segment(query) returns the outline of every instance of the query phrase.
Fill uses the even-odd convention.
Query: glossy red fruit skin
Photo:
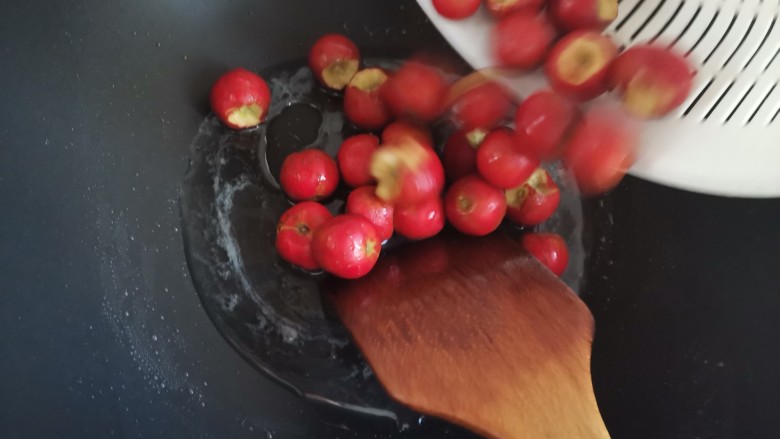
[[[549,0],[548,7],[548,12],[555,24],[564,30],[571,31],[580,29],[601,30],[605,28],[617,17],[618,9],[617,0]]]
[[[467,175],[474,174],[477,172],[476,161],[477,153],[477,149],[487,133],[480,130],[469,132],[461,130],[452,134],[447,141],[443,149],[442,160],[447,181],[453,182]]]
[[[466,18],[474,14],[479,8],[481,0],[433,0],[432,2],[434,7],[439,14],[448,19],[457,20]]]
[[[289,198],[295,201],[310,200],[317,200],[326,198],[334,192],[339,182],[339,174],[336,162],[327,154],[321,150],[313,148],[290,154],[283,162],[280,173],[280,185]]]
[[[336,216],[322,224],[314,233],[312,243],[312,252],[316,261],[326,272],[345,279],[353,279],[361,277],[368,273],[375,265],[380,254],[382,241],[374,225],[362,215],[348,214]]]
[[[537,12],[541,9],[545,2],[544,0],[485,0],[485,6],[492,15],[497,18],[502,18],[515,12],[521,11],[532,12]]]
[[[613,40],[597,31],[589,30],[577,30],[566,35],[554,45],[544,65],[545,72],[550,84],[555,91],[572,99],[582,102],[592,99],[606,92],[609,86],[608,79],[611,64],[617,55],[618,49]],[[591,50],[598,52],[600,59],[594,62],[596,69],[584,78],[567,78],[565,72],[570,69],[565,66],[566,61],[570,64],[582,62],[577,59],[577,55],[582,55],[583,51]],[[585,67],[579,67],[581,71]],[[571,55],[572,51],[576,55]]]
[[[265,120],[271,100],[271,93],[265,81],[259,76],[242,68],[237,68],[222,75],[215,83],[210,92],[210,103],[213,112],[222,123],[233,129],[242,129],[256,126]],[[253,115],[244,120],[241,116],[246,110]]]
[[[428,238],[436,235],[443,229],[445,222],[445,217],[444,206],[441,198],[437,196],[412,204],[399,204],[395,206],[394,217],[394,223],[395,231],[400,235],[413,240],[419,240]]]
[[[376,130],[386,125],[390,120],[390,114],[380,96],[380,92],[387,79],[386,75],[380,68],[369,68],[360,71],[355,74],[346,89],[344,96],[344,112],[350,122],[360,128],[368,130]]]
[[[322,204],[309,201],[305,201],[293,206],[283,213],[278,223],[275,244],[278,253],[283,260],[308,270],[315,270],[320,268],[313,256],[311,243],[314,231],[333,216]]]
[[[507,217],[519,224],[525,226],[534,226],[540,224],[550,218],[560,204],[560,192],[559,188],[547,171],[542,168],[538,168],[527,181],[520,186],[506,191],[507,209]]]
[[[345,184],[353,188],[361,186],[369,185],[374,183],[374,179],[369,173],[372,154],[379,148],[379,139],[375,136],[368,134],[359,134],[347,138],[342,143],[337,154],[337,161],[341,176]]]
[[[683,103],[689,94],[695,72],[687,60],[682,55],[662,47],[651,45],[634,45],[619,55],[612,64],[609,72],[610,84],[619,94],[623,100],[624,108],[634,115],[644,118],[651,118],[665,115]]]
[[[363,186],[353,190],[348,196],[345,209],[346,213],[361,215],[368,219],[375,227],[381,240],[384,241],[390,238],[394,232],[393,219],[394,209],[393,205],[379,199],[375,193],[375,186]]]
[[[596,108],[588,111],[576,125],[565,146],[563,161],[574,178],[581,193],[585,195],[597,195],[608,191],[618,184],[634,161],[637,141],[637,134],[633,126],[622,113],[614,111]]]
[[[448,190],[445,197],[445,211],[448,220],[456,229],[465,234],[477,236],[484,236],[496,230],[500,224],[506,212],[507,207],[503,191],[490,184],[478,176],[472,175],[456,181]]]
[[[341,90],[347,86],[353,74],[357,72],[360,62],[360,53],[356,45],[348,38],[339,34],[326,34],[318,39],[310,50],[308,58],[309,66],[313,72],[315,77],[323,86],[336,90]]]
[[[386,126],[381,135],[382,144],[394,144],[403,143],[407,141],[412,141],[429,148],[433,148],[433,142],[431,134],[427,129],[405,121],[395,121]]]
[[[501,65],[512,68],[531,69],[540,64],[546,55],[555,37],[555,30],[545,18],[534,13],[519,11],[501,19],[497,24],[493,32],[493,45],[495,57]]]
[[[413,142],[407,142],[398,144],[388,144],[380,146],[372,156],[371,167],[371,174],[377,181],[377,196],[381,199],[392,203],[403,204],[412,204],[439,195],[443,189],[445,180],[443,166],[436,152],[432,149]]]
[[[521,241],[522,246],[532,255],[555,274],[560,277],[565,271],[569,261],[569,251],[566,243],[560,235],[552,233],[529,233],[522,236]]]
[[[487,82],[471,88],[466,91],[456,99],[451,108],[451,115],[453,119],[460,128],[469,131],[476,129],[490,130],[499,124],[509,112],[512,104],[507,92],[498,84],[491,82]]]
[[[574,104],[550,90],[539,90],[525,99],[518,108],[515,117],[515,127],[518,138],[518,143],[526,147],[539,158],[543,160],[554,160],[559,156],[561,144],[565,139],[577,115],[577,110]]]
[[[539,167],[541,161],[527,149],[518,144],[516,135],[512,130],[505,128],[499,128],[489,133],[480,144],[477,151],[476,162],[479,173],[486,181],[500,188],[507,189],[515,187],[527,180],[535,169]]]
[[[381,94],[385,103],[395,117],[401,119],[409,119],[422,123],[427,123],[437,118],[442,111],[447,88],[446,81],[438,70],[425,64],[415,61],[407,61],[387,82],[383,88]]]

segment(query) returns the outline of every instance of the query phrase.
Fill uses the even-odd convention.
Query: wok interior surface
[[[456,437],[467,434],[427,418],[418,429],[399,433],[394,423],[365,425],[336,408],[309,402],[261,374],[226,342],[201,306],[185,256],[181,214],[182,181],[191,161],[191,143],[207,113],[208,88],[221,72],[238,65],[257,70],[303,57],[316,37],[327,32],[345,32],[362,47],[408,53],[422,47],[454,56],[412,1],[389,2],[241,1],[225,2],[138,2],[112,5],[94,1],[58,2],[4,2],[0,16],[0,196],[4,207],[0,222],[0,356],[0,436],[5,437],[313,437]],[[594,228],[583,240],[589,248],[580,290],[597,323],[593,355],[593,381],[602,413],[613,437],[650,438],[683,437],[774,437],[780,417],[780,378],[776,375],[780,280],[772,268],[780,266],[779,201],[718,198],[682,192],[630,178],[605,198],[585,201],[583,216]]]
[[[277,185],[279,170],[286,154],[316,145],[334,155],[343,139],[355,133],[355,129],[347,123],[341,110],[341,98],[318,87],[304,61],[282,63],[263,71],[274,97],[266,123],[254,129],[238,132],[224,128],[212,115],[201,123],[191,147],[190,167],[182,185],[181,208],[186,256],[195,287],[207,312],[219,331],[234,348],[254,366],[308,399],[363,414],[391,419],[402,429],[412,428],[419,416],[390,400],[322,296],[320,285],[328,276],[301,272],[279,258],[274,247],[277,220],[290,204]],[[580,198],[560,168],[553,166],[550,170],[561,183],[562,201],[557,213],[538,230],[559,232],[568,241],[571,252],[569,268],[563,277],[577,291],[582,279],[586,253],[582,243],[585,229]],[[342,210],[347,189],[343,188],[326,204],[335,214]],[[391,69],[399,62],[365,57],[365,64]],[[433,134],[440,145],[455,128],[442,124]],[[387,243],[386,249],[403,244],[398,237]],[[517,239],[519,228],[506,225],[506,229]]]

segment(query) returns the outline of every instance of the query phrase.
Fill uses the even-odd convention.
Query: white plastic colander
[[[619,15],[605,32],[620,46],[652,41],[673,46],[678,51],[686,54],[697,70],[691,94],[685,103],[665,118],[648,122],[644,125],[638,160],[629,173],[636,176],[667,185],[699,192],[730,196],[755,197],[780,197],[780,31],[780,0],[619,0]],[[490,37],[495,21],[484,8],[467,20],[453,21],[441,17],[433,8],[431,0],[417,0],[433,23],[461,56],[476,69],[497,65],[492,55]],[[505,78],[510,87],[522,96],[547,85],[540,70]]]

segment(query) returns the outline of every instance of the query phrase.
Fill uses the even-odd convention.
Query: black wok
[[[327,32],[344,32],[372,53],[407,54],[422,48],[457,59],[412,1],[234,1],[220,2],[2,2],[0,16],[0,332],[0,437],[139,437],[310,438],[468,437],[468,433],[428,417],[400,432],[397,424],[312,401],[263,374],[232,348],[201,306],[185,256],[180,198],[195,136],[208,111],[206,98],[210,84],[225,69],[240,65],[256,71],[303,57],[316,37]],[[780,279],[775,272],[780,265],[780,200],[727,199],[688,193],[629,178],[609,196],[582,203],[587,232],[581,235],[586,252],[580,292],[596,318],[597,330],[593,354],[594,388],[607,426],[614,438],[775,438],[780,422],[780,379],[776,373],[780,352]]]

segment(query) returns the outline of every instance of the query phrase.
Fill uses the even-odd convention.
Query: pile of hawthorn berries
[[[553,90],[540,90],[527,97],[516,109],[513,128],[501,125],[515,106],[505,88],[478,72],[449,84],[440,70],[417,59],[406,60],[395,72],[375,67],[361,68],[360,52],[353,42],[339,34],[323,35],[310,50],[309,66],[321,86],[342,92],[345,117],[364,132],[345,139],[335,158],[314,147],[290,154],[282,164],[278,183],[295,204],[282,214],[277,227],[276,248],[283,259],[306,270],[322,270],[343,278],[360,278],[374,267],[384,242],[396,234],[414,241],[438,235],[447,221],[461,233],[482,237],[496,230],[505,218],[524,226],[536,226],[550,217],[558,207],[561,192],[550,174],[541,166],[543,162],[562,158],[584,194],[598,194],[616,186],[632,162],[636,136],[619,118],[623,115],[600,108],[583,110],[576,104],[616,87],[629,109],[640,109],[646,116],[662,114],[680,103],[680,97],[664,93],[665,76],[655,76],[666,54],[689,71],[683,60],[667,51],[648,46],[628,50],[619,55],[610,40],[596,32],[569,33],[551,49],[546,68]],[[222,75],[210,93],[213,111],[222,122],[233,129],[252,128],[264,120],[272,97],[262,78],[241,68]],[[522,11],[504,16],[497,26],[499,59],[507,65],[530,68],[528,35],[547,26],[538,15]],[[558,276],[568,263],[568,250],[561,236],[553,234],[525,234],[522,244]],[[427,126],[445,116],[458,127],[438,154]],[[353,189],[346,198],[345,213],[333,216],[320,201],[332,196],[340,182]],[[553,31],[543,30],[544,48],[546,54],[553,41]]]
[[[637,44],[621,53],[615,43],[600,32],[616,19],[618,14],[618,0],[484,0],[485,9],[497,20],[491,32],[493,57],[502,68],[529,70],[542,65],[548,81],[555,92],[574,102],[588,101],[612,89],[616,90],[623,103],[623,108],[636,117],[647,118],[662,116],[680,105],[689,96],[694,70],[684,57],[659,44]],[[461,20],[476,14],[483,0],[432,0],[432,4],[441,16],[451,20]]]

